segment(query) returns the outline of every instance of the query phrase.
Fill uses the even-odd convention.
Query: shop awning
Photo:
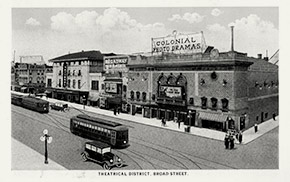
[[[99,99],[99,97],[97,97],[89,96],[88,99],[90,101],[97,102]]]
[[[226,121],[228,117],[227,115],[217,114],[202,112],[199,113],[199,118],[203,120],[206,120],[220,122],[226,122]]]

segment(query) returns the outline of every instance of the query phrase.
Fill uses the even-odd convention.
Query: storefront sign
[[[106,83],[105,86],[105,92],[110,93],[117,93],[117,84],[115,83]]]
[[[182,96],[182,91],[181,87],[177,87],[165,86],[160,86],[160,96],[163,96],[173,98],[181,98]]]
[[[63,87],[65,88],[67,85],[67,65],[65,62],[63,65]]]
[[[203,52],[206,48],[206,47],[202,32],[201,33],[185,34],[177,34],[175,31],[172,35],[166,37],[156,38],[152,38],[152,53],[154,54],[167,53],[176,53],[180,54],[189,53],[199,53]]]
[[[104,67],[105,71],[124,71],[126,70],[126,66],[128,62],[128,57],[126,56],[112,56],[110,57],[105,57],[104,60]]]

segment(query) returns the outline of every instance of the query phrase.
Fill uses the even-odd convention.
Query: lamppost
[[[40,137],[40,140],[45,142],[45,159],[44,163],[47,164],[48,164],[48,156],[47,143],[51,143],[52,142],[52,138],[49,134],[48,136],[48,130],[46,129],[44,129],[43,132],[44,135]]]
[[[84,94],[82,98],[83,105],[83,109],[85,109],[85,101],[86,99]]]

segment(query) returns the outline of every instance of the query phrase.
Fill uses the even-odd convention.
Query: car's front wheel
[[[119,168],[120,168],[124,165],[121,163],[120,163],[115,165]]]
[[[88,160],[87,155],[87,154],[88,153],[84,152],[81,154],[83,161],[87,161]]]
[[[107,162],[104,162],[103,164],[103,168],[106,170],[110,170],[110,167]]]

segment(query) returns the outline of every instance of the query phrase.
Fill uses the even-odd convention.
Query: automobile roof
[[[97,147],[98,148],[102,148],[100,149],[106,148],[111,146],[109,144],[98,141],[92,141],[90,142],[86,142],[86,144],[89,144]]]

